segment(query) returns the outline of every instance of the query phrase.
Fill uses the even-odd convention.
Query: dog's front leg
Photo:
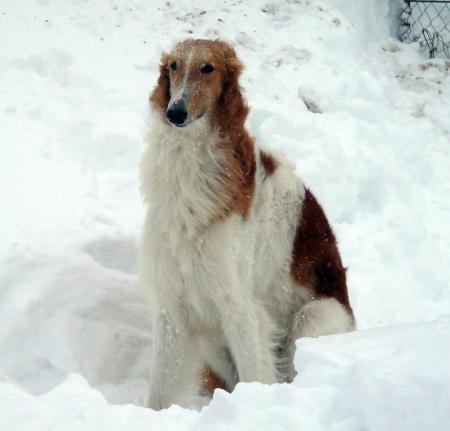
[[[158,410],[169,407],[173,402],[182,379],[182,374],[184,370],[184,365],[187,353],[186,338],[184,331],[183,325],[164,313],[160,313],[154,318],[153,329],[154,336],[153,343],[153,349],[151,369],[150,392],[148,406],[153,409]]]
[[[251,304],[246,307],[240,307],[231,314],[225,317],[224,328],[227,341],[238,373],[239,381],[248,382],[257,381],[270,384],[277,382],[275,362],[275,356],[273,350],[270,321],[265,310],[259,309]]]

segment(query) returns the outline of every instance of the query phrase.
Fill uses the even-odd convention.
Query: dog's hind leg
[[[294,316],[292,324],[292,330],[295,338],[306,337],[317,337],[323,335],[328,335],[342,333],[350,331],[354,329],[354,321],[352,317],[344,306],[334,298],[320,298],[322,299],[313,300],[304,305]]]
[[[286,341],[286,363],[291,364],[286,371],[285,381],[292,381],[296,373],[293,365],[293,361],[295,350],[295,342],[298,338],[305,337],[317,337],[325,335],[337,334],[351,331],[355,329],[354,319],[349,313],[345,306],[344,306],[334,298],[320,298],[322,299],[313,300],[304,305],[299,311],[294,314],[290,331]]]

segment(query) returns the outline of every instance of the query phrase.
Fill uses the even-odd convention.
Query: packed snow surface
[[[416,44],[406,46],[395,39],[397,0],[376,0],[159,2],[100,0],[93,1],[1,0],[0,5],[0,324],[0,430],[300,430],[445,430],[450,422],[450,61],[428,60]],[[145,408],[152,343],[151,317],[137,289],[137,252],[144,211],[138,188],[138,166],[148,114],[148,93],[156,82],[159,53],[185,37],[223,38],[234,44],[246,67],[242,82],[252,111],[247,125],[262,146],[284,152],[324,206],[336,232],[348,274],[349,292],[360,330],[354,333],[299,341],[295,363],[298,375],[292,385],[239,384],[233,395],[217,390],[211,403],[200,411],[174,406],[160,413]]]

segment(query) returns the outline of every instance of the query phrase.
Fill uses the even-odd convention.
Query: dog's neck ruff
[[[151,223],[158,235],[163,237],[168,246],[177,247],[181,242],[190,240],[205,228],[214,217],[219,205],[218,200],[224,188],[221,176],[222,163],[224,159],[222,150],[218,147],[219,139],[217,135],[211,128],[206,115],[184,128],[178,128],[163,122],[160,116],[154,119],[150,134],[147,139],[149,145],[144,155],[142,163],[142,190],[145,200],[149,205],[149,215],[152,219]]]

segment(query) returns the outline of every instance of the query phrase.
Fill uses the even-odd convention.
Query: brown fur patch
[[[266,152],[261,150],[260,153],[260,157],[261,163],[265,171],[267,176],[270,176],[274,173],[278,166],[278,163],[272,155]]]
[[[255,188],[256,161],[254,151],[254,144],[244,125],[249,109],[241,91],[238,80],[243,68],[242,64],[236,56],[234,49],[223,42],[218,42],[224,54],[226,70],[223,83],[221,95],[216,104],[212,117],[212,121],[221,139],[220,147],[224,151],[226,158],[223,168],[223,177],[229,202],[223,216],[226,216],[228,212],[239,212],[245,220],[248,215]]]
[[[301,219],[294,239],[291,269],[291,274],[294,280],[301,285],[311,288],[315,297],[332,297],[344,305],[352,317],[353,313],[349,301],[346,283],[346,270],[342,264],[337,245],[336,239],[323,210],[312,193],[307,188],[301,214]]]
[[[152,92],[149,99],[151,103],[156,109],[162,113],[166,112],[170,99],[170,85],[168,65],[168,54],[162,54],[161,61],[159,66],[160,72],[156,86]]]
[[[215,389],[219,388],[228,391],[225,383],[212,369],[207,366],[205,366],[202,371],[201,377],[202,379],[202,389],[207,395],[212,396]]]

